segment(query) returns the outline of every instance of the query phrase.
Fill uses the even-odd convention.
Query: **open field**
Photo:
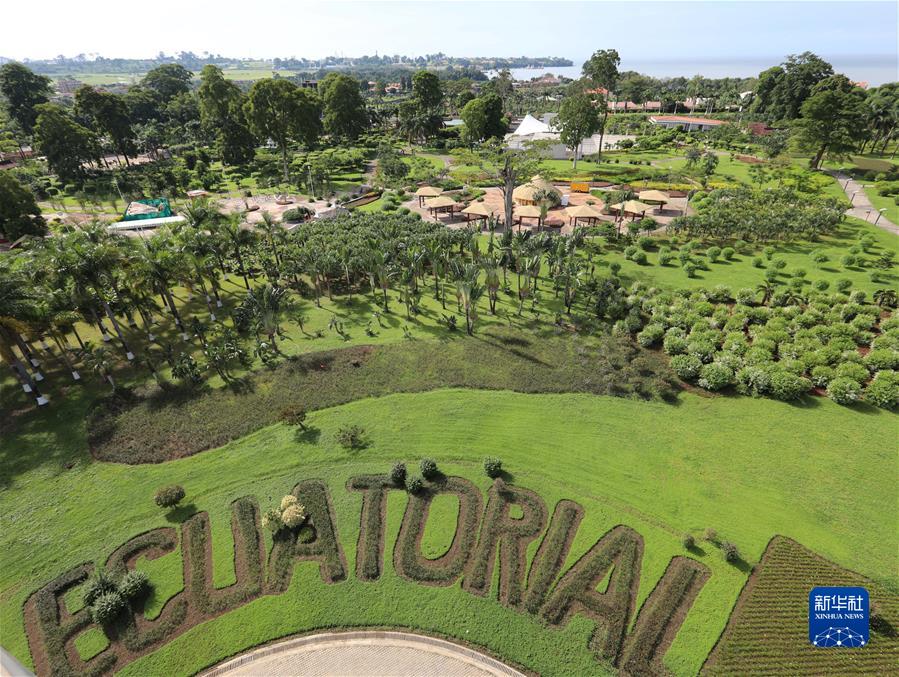
[[[119,83],[136,84],[146,73],[142,72],[130,73],[87,73],[68,72],[64,73],[47,74],[54,80],[75,79],[85,84],[94,86],[109,85]],[[225,68],[223,72],[225,78],[230,80],[251,81],[272,77],[276,73],[281,77],[288,77],[296,75],[296,71],[282,70],[275,71],[265,68],[247,68],[243,69]],[[194,73],[199,76],[199,71]]]
[[[579,501],[586,514],[566,562],[571,565],[601,533],[621,522],[638,530],[645,544],[637,608],[672,555],[684,554],[679,535],[712,527],[739,546],[748,564],[756,563],[772,534],[785,534],[839,563],[896,589],[891,529],[880,515],[895,512],[894,461],[895,416],[878,411],[864,416],[822,400],[806,408],[763,400],[682,396],[678,405],[582,395],[522,395],[502,392],[442,391],[369,399],[309,415],[309,436],[277,424],[213,451],[169,463],[138,467],[92,463],[85,454],[83,425],[72,425],[63,408],[52,425],[25,424],[0,443],[4,465],[26,452],[33,462],[0,497],[5,521],[18,527],[3,530],[2,618],[6,648],[27,661],[20,607],[31,590],[80,561],[100,561],[122,541],[144,530],[169,524],[150,499],[155,487],[178,482],[188,490],[187,508],[176,513],[179,522],[196,509],[210,513],[215,584],[221,586],[234,582],[227,522],[230,501],[247,494],[256,496],[263,509],[304,478],[322,478],[329,486],[348,570],[353,571],[360,498],[343,487],[351,475],[385,472],[393,461],[406,460],[413,471],[419,457],[433,457],[445,473],[467,477],[485,490],[489,481],[478,468],[484,455],[501,457],[517,485],[536,489],[550,507],[562,497]],[[418,587],[398,577],[389,563],[405,500],[399,494],[389,495],[384,573],[378,584],[363,583],[350,574],[345,583],[323,585],[309,563],[300,566],[286,595],[266,597],[196,628],[128,668],[127,674],[192,671],[267,639],[313,628],[359,625],[400,625],[459,636],[546,674],[594,671],[597,666],[585,645],[590,623],[577,618],[560,631],[547,630],[527,617],[458,589]],[[712,571],[664,661],[676,674],[695,674],[715,642],[746,577],[746,571],[725,563],[716,548],[705,542],[691,555]],[[177,551],[153,561],[141,560],[160,590],[150,613],[180,587]],[[333,441],[338,427],[353,424],[364,426],[370,445],[359,451],[345,451]],[[435,508],[435,525],[455,515]],[[819,468],[841,466],[841,474],[820,474]],[[840,461],[847,453],[857,460],[848,467]],[[841,514],[850,508],[856,519],[849,523]],[[90,653],[100,640],[84,641]],[[865,537],[859,539],[858,524],[865,524]],[[864,485],[861,495],[847,488]],[[758,420],[770,422],[762,433]]]

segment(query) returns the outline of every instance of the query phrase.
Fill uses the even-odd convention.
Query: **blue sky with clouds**
[[[103,0],[46,0],[42,2],[10,2],[3,8],[4,24],[22,29],[6,30],[0,48],[1,56],[38,58],[85,53],[133,57],[184,50],[252,57],[354,55],[378,53],[416,55],[441,51],[453,55],[559,55],[580,61],[598,48],[616,47],[623,58],[622,66],[656,75],[690,74],[724,68],[741,75],[758,72],[759,65],[778,63],[786,54],[810,50],[822,55],[852,77],[883,81],[897,79],[898,2],[766,2],[523,2],[422,2],[312,2],[219,0],[215,3],[167,0],[144,3]]]

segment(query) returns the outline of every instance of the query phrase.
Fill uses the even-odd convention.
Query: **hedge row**
[[[289,586],[295,563],[299,561],[318,561],[321,579],[326,583],[332,583],[344,580],[346,576],[346,561],[336,533],[334,513],[330,500],[327,487],[321,480],[309,480],[297,484],[292,493],[305,508],[309,516],[308,522],[314,530],[314,537],[302,543],[295,530],[281,529],[275,536],[269,558],[268,580],[266,584],[266,593],[277,594],[285,591]]]
[[[566,559],[572,542],[584,515],[583,507],[572,501],[565,499],[558,502],[555,508],[546,533],[532,562],[528,577],[528,587],[523,601],[524,611],[536,615],[542,606]]]
[[[547,517],[547,508],[542,498],[532,491],[508,485],[501,479],[497,479],[489,490],[487,505],[476,550],[463,582],[463,588],[472,593],[483,596],[488,592],[493,578],[493,571],[497,556],[497,547],[500,555],[499,601],[506,606],[517,607],[521,605],[523,584],[527,566],[527,547],[545,528]],[[522,518],[511,518],[510,510],[513,505],[519,505],[522,511]]]
[[[608,532],[562,577],[541,610],[541,616],[549,625],[564,626],[575,612],[580,612],[598,624],[588,643],[591,650],[604,659],[614,663],[617,658],[629,620],[633,611],[638,587],[643,545],[642,537],[631,528],[619,525]],[[605,593],[595,590],[611,568],[612,572]]]
[[[386,524],[386,511],[388,490],[396,488],[396,482],[383,475],[370,475],[351,478],[347,483],[347,489],[351,491],[359,491],[363,493],[359,535],[356,550],[356,575],[359,580],[372,581],[379,579],[382,571]]]
[[[449,477],[439,483],[429,483],[419,494],[410,494],[394,551],[394,567],[399,576],[416,582],[441,586],[451,586],[462,573],[473,551],[482,507],[481,493],[471,481],[458,477]],[[431,560],[424,558],[421,552],[421,541],[433,497],[441,493],[453,493],[460,501],[459,515],[453,540],[449,550],[439,558]]]

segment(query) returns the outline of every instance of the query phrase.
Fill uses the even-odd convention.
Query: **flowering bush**
[[[861,399],[861,387],[859,383],[851,378],[843,377],[833,378],[827,388],[827,394],[829,398],[837,404],[846,405],[853,404]]]

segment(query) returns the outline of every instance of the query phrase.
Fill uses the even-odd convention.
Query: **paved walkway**
[[[413,677],[420,675],[439,675],[443,677],[524,677],[521,673],[488,656],[458,644],[431,637],[400,632],[382,631],[352,631],[341,633],[325,633],[295,638],[260,648],[221,664],[201,674],[201,677],[222,677],[365,676]]]
[[[892,233],[899,235],[899,225],[894,224],[883,216],[877,218],[878,210],[872,205],[865,192],[862,184],[843,173],[829,170],[828,173],[838,181],[848,199],[852,200],[852,207],[846,211],[846,214],[872,223],[877,220],[877,227]]]

